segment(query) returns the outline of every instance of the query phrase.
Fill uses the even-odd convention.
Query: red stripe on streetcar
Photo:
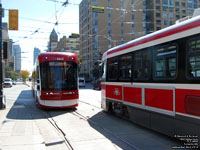
[[[160,109],[168,110],[169,111],[173,111],[173,90],[167,89],[153,89],[145,88],[145,105],[148,106]]]
[[[169,30],[166,31],[158,34],[157,35],[146,38],[144,38],[138,41],[136,41],[127,45],[113,50],[108,52],[107,55],[111,55],[110,54],[125,50],[126,49],[136,46],[150,42],[155,41],[153,40],[158,40],[158,39],[166,37],[172,35],[176,34],[180,32],[186,31],[193,28],[198,27],[200,26],[200,20],[198,20],[193,22],[192,22],[188,24],[182,26]]]
[[[54,92],[50,91],[41,91],[40,101],[41,100],[47,100],[51,101],[58,100],[62,101],[63,100],[67,100],[78,99],[79,97],[78,90],[73,90],[75,91],[52,91]]]
[[[127,102],[138,104],[142,104],[142,88],[130,87],[124,87],[124,101]]]
[[[200,105],[200,90],[181,89],[177,89],[175,90],[176,94],[176,105],[175,103],[176,108],[176,112],[182,113],[185,114],[190,114],[200,116],[200,110],[193,109],[194,107],[196,108],[197,106],[199,109]],[[195,106],[192,103],[196,103]]]
[[[122,101],[122,86],[110,85],[106,85],[106,97],[113,99],[114,99]]]

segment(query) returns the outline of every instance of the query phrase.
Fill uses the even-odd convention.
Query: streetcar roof
[[[149,47],[167,42],[188,36],[200,33],[200,16],[197,16],[182,22],[168,27],[155,32],[141,37],[128,42],[118,46],[112,48],[107,51],[103,54],[103,60],[107,58],[108,58],[123,54],[140,49],[146,48]]]

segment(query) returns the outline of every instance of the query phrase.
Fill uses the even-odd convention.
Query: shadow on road
[[[32,94],[32,90],[23,90],[19,95],[15,101],[14,105],[11,108],[7,115],[7,118],[10,119],[24,120],[41,119],[48,118],[60,115],[67,113],[69,113],[76,110],[77,109],[42,109],[38,108],[35,102],[34,98]],[[57,113],[53,113],[53,116],[51,112],[55,112]]]
[[[121,119],[117,117],[113,117],[113,115],[102,112],[100,112],[95,115],[91,117],[88,121],[91,127],[98,131],[98,132],[102,134],[113,143],[114,143],[119,147],[122,149],[130,150],[137,149],[166,149],[171,149],[175,146],[181,145],[183,144],[179,141],[172,138],[151,130],[140,126],[128,121]]]

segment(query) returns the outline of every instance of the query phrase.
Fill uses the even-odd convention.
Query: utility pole
[[[3,76],[2,61],[2,7],[1,0],[0,1],[0,109],[3,109],[4,105],[3,107],[3,85],[2,84],[3,80]]]

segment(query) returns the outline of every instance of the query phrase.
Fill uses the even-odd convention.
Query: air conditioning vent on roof
[[[200,15],[200,8],[196,9],[195,8],[193,15],[194,16],[187,16],[176,21],[176,25],[177,24],[179,23],[187,20]]]
[[[193,15],[193,17],[199,16],[200,14],[200,8],[196,9],[195,8]]]
[[[180,19],[176,21],[176,25],[177,24],[181,22],[185,21],[193,17],[191,16],[187,16],[185,17]]]

